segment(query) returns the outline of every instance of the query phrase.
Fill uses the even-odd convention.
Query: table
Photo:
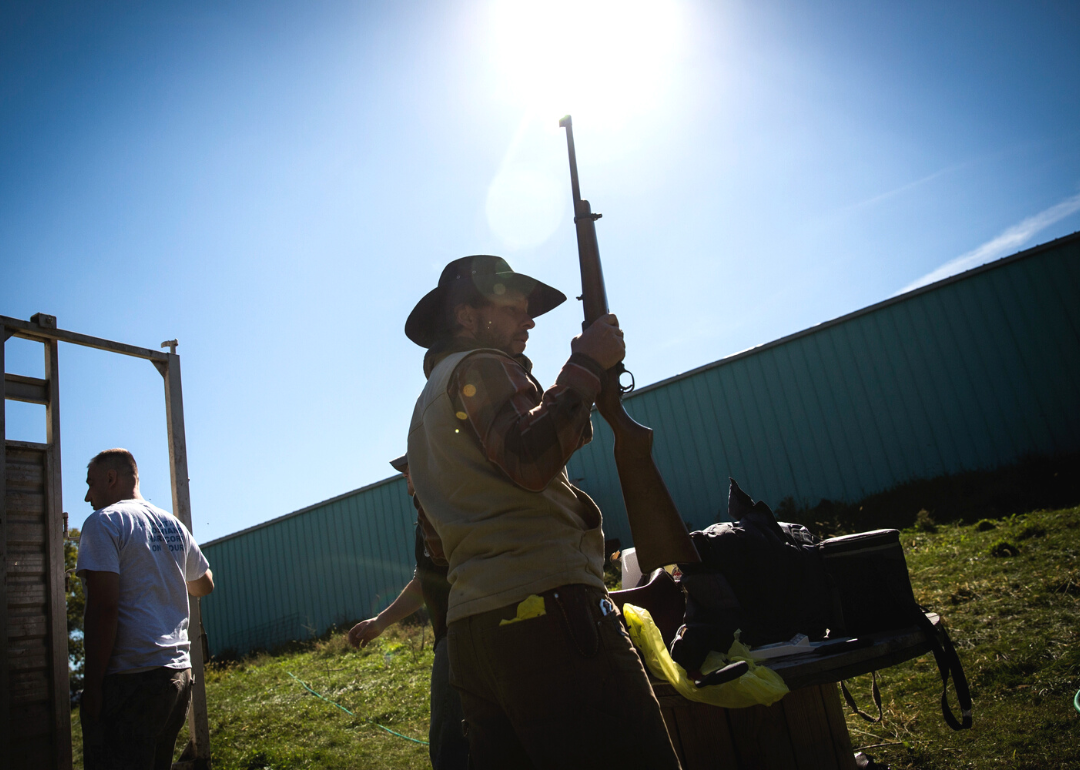
[[[653,678],[653,685],[671,738],[685,770],[858,770],[836,684],[841,680],[897,664],[929,652],[932,646],[922,630],[913,627],[870,635],[873,641],[868,647],[825,656],[806,654],[771,659],[764,664],[781,675],[791,692],[770,707],[758,706],[742,709],[726,709],[686,700],[667,682]],[[941,627],[939,615],[926,613],[936,629]]]

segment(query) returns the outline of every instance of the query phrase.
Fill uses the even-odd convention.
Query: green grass
[[[213,766],[216,770],[310,768],[402,769],[428,767],[428,747],[386,732],[375,724],[412,738],[426,741],[429,719],[429,679],[433,658],[431,629],[415,626],[393,627],[363,650],[353,650],[340,632],[323,641],[305,645],[306,649],[275,655],[264,654],[234,663],[209,666],[206,677]],[[353,712],[353,717],[307,691],[286,672],[290,672],[319,693]],[[81,764],[81,738],[76,717],[73,721],[77,769]],[[177,742],[179,748],[187,743],[186,727]]]
[[[973,730],[955,733],[944,723],[939,710],[940,679],[931,654],[879,673],[885,710],[884,724],[871,725],[849,714],[848,723],[854,745],[897,770],[901,768],[1080,768],[1080,718],[1072,704],[1080,683],[1080,508],[1018,515],[974,525],[938,525],[936,533],[905,529],[902,539],[917,600],[943,616],[968,677],[973,697]],[[870,705],[870,676],[848,683],[864,711]]]
[[[848,716],[853,745],[898,770],[909,768],[1080,768],[1080,719],[1071,702],[1080,686],[1080,507],[958,524],[911,527],[902,536],[917,599],[944,617],[970,681],[974,704],[974,729],[955,733],[942,720],[939,708],[940,681],[931,655],[880,672],[886,721],[876,726]],[[221,770],[257,768],[427,768],[427,747],[385,733],[374,722],[414,738],[427,739],[431,631],[416,626],[392,629],[363,651],[351,650],[340,634],[276,656],[264,655],[212,668],[206,673],[214,768]],[[306,691],[285,672],[291,672],[330,699],[355,712],[352,717]],[[848,682],[864,710],[870,705],[868,675]],[[75,717],[76,753],[81,742]]]

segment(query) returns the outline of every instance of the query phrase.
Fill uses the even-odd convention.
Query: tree
[[[82,581],[75,576],[80,533],[79,529],[70,529],[64,543],[68,642],[70,691],[73,695],[83,687],[83,662],[85,656],[83,634],[83,621],[85,606],[85,597]]]

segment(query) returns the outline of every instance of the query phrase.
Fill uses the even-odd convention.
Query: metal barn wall
[[[787,496],[810,506],[824,498],[851,502],[909,480],[1014,463],[1027,455],[1049,455],[1080,450],[1080,234],[1074,234],[642,389],[625,400],[628,414],[656,430],[654,456],[682,515],[695,529],[713,523],[725,508],[729,475],[754,497],[774,506]],[[605,514],[605,534],[632,543],[613,462],[611,433],[603,419],[594,419],[595,439],[572,458],[568,474],[596,499]]]
[[[415,513],[400,475],[203,545],[215,577],[216,591],[202,599],[203,619],[212,656],[231,650],[242,654],[254,648],[268,647],[288,641],[311,638],[335,624],[365,618],[387,606],[411,578],[414,564],[413,549]]]
[[[734,476],[751,495],[774,506],[787,496],[811,505],[823,498],[854,501],[907,480],[1008,464],[1032,455],[1080,451],[1080,234],[1075,234],[641,389],[626,399],[627,412],[656,431],[654,456],[684,517],[695,529],[713,523],[726,507],[727,479]],[[218,588],[202,602],[211,652],[243,651],[321,632],[334,623],[369,616],[393,599],[411,576],[414,514],[402,478],[395,477],[205,545]],[[595,440],[572,458],[568,474],[598,502],[605,515],[605,535],[632,544],[612,456],[612,437],[605,421],[595,417]]]

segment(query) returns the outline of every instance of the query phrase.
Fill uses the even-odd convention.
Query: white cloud
[[[916,188],[944,175],[962,168],[969,163],[962,163],[941,169],[923,177],[867,199],[844,207],[843,211],[851,211],[874,205],[880,202]]]
[[[955,259],[948,262],[903,288],[896,294],[901,294],[994,260],[1019,250],[1040,231],[1080,210],[1080,194],[1077,194],[1009,228],[996,237],[973,250]]]

